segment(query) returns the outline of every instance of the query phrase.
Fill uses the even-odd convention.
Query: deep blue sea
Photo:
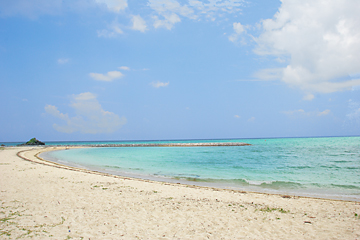
[[[66,164],[115,174],[156,180],[235,189],[271,193],[275,193],[349,200],[360,200],[360,137],[331,137],[327,138],[289,138],[267,139],[215,140],[174,141],[124,142],[63,142],[62,145],[74,144],[139,143],[199,142],[244,142],[252,144],[251,146],[203,147],[142,147],[98,148],[84,148],[50,152],[42,155],[42,157]],[[59,145],[59,143],[47,143],[47,145]]]

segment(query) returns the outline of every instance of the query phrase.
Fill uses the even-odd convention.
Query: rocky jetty
[[[18,145],[18,146],[22,146],[35,145],[45,145],[45,143],[40,141],[35,138],[30,139],[28,142]]]

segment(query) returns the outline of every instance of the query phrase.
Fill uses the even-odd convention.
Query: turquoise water
[[[360,200],[360,137],[334,137],[330,138],[293,138],[271,139],[253,139],[231,140],[253,144],[251,146],[211,147],[155,147],[87,148],[50,152],[46,157],[66,164],[80,166],[120,175],[128,175],[137,177],[176,182],[185,182],[191,184],[213,186],[274,193],[284,193],[309,196],[343,199]],[[173,141],[177,142],[206,142],[204,141]],[[219,142],[219,140],[207,140],[207,142]]]

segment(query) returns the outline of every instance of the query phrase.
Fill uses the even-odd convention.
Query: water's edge
[[[118,170],[114,170],[97,167],[83,165],[72,163],[59,159],[53,158],[50,151],[41,152],[38,156],[44,160],[53,162],[67,166],[85,169],[87,170],[105,173],[117,176],[162,182],[172,183],[176,183],[195,186],[217,188],[252,192],[270,194],[287,195],[305,197],[326,199],[350,201],[360,201],[360,196],[356,195],[338,195],[314,192],[311,193],[298,191],[292,191],[288,189],[270,189],[257,184],[255,185],[248,184],[247,186],[239,186],[238,184],[229,182],[204,181],[196,179],[169,177],[150,175],[131,173]],[[202,145],[195,145],[198,143],[184,143],[187,145],[176,143],[166,144],[166,146],[178,147],[185,146],[247,146],[251,144],[243,143],[225,143],[221,143],[221,145],[209,145],[209,142]],[[126,144],[102,144],[100,145],[86,145],[82,146],[76,145],[73,146],[69,145],[63,150],[53,150],[56,151],[65,151],[66,149],[79,148],[108,147],[125,147]],[[149,147],[164,147],[164,144],[129,144],[126,147],[144,147],[144,145],[149,145]],[[217,143],[210,143],[213,144],[219,144]]]

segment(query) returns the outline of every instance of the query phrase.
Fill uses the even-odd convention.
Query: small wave
[[[319,167],[323,168],[332,169],[341,169],[341,167],[333,165],[322,165]]]
[[[234,184],[239,186],[248,187],[252,186],[254,187],[258,187],[278,190],[279,189],[296,189],[305,188],[302,184],[294,182],[282,181],[260,181],[241,179],[216,179],[204,178],[187,176],[181,177],[181,176],[172,177],[172,178],[178,180],[183,180],[195,182],[219,183],[222,184]]]
[[[101,165],[103,166],[99,166],[103,168],[115,169],[128,170],[132,170],[141,171],[144,169],[140,168],[126,168],[113,165]]]
[[[360,190],[360,186],[350,185],[333,184],[331,184],[332,187],[341,188],[349,189],[353,189]]]
[[[294,182],[282,181],[274,181],[270,182],[265,182],[259,185],[262,186],[260,187],[275,189],[296,189],[303,188],[303,185],[299,183]]]
[[[340,160],[336,160],[338,161],[333,161],[331,162],[338,163],[345,163],[350,162],[352,161]]]
[[[102,167],[108,168],[119,169],[124,169],[122,167],[110,165],[103,165]]]
[[[287,168],[296,169],[308,169],[313,167],[307,166],[292,166]],[[286,169],[285,167],[284,169]]]
[[[356,169],[360,169],[359,167],[345,167],[345,169],[349,169],[352,170]]]

